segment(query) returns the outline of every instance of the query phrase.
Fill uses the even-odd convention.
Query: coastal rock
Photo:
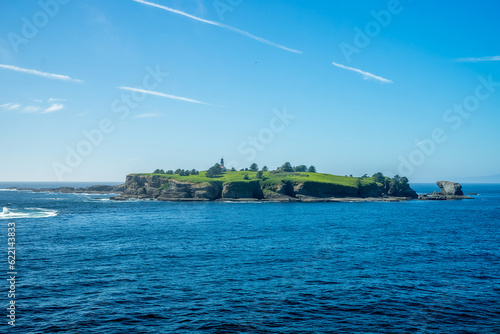
[[[437,184],[441,190],[441,193],[445,195],[459,196],[463,196],[462,186],[459,183],[447,181],[438,181]]]
[[[438,181],[437,184],[441,190],[440,192],[434,191],[433,193],[423,194],[417,197],[420,200],[448,200],[469,199],[474,199],[468,196],[464,196],[462,190],[462,186],[458,183],[447,181]]]
[[[191,192],[194,198],[213,200],[218,199],[222,197],[222,182],[213,182],[209,183],[194,184],[192,187]]]
[[[258,181],[250,181],[248,182],[228,182],[223,185],[222,194],[222,199],[235,199],[248,198],[263,199],[264,195],[262,190]]]
[[[192,198],[191,192],[191,188],[192,184],[190,183],[182,182],[175,180],[170,180],[170,179],[162,184],[162,188],[161,193],[157,199],[163,200],[180,199]]]
[[[304,196],[324,198],[331,197],[359,197],[359,192],[357,188],[345,186],[338,184],[325,183],[315,182],[302,182],[294,184],[293,188],[295,196],[300,195]]]

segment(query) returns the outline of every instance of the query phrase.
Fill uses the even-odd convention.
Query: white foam
[[[9,219],[32,218],[44,218],[57,216],[57,210],[52,210],[40,208],[28,208],[21,210],[14,209],[10,209],[4,206],[1,214],[0,212],[0,219]]]

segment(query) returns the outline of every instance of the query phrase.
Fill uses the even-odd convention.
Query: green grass
[[[359,178],[355,177],[339,176],[330,174],[302,172],[286,173],[279,173],[263,172],[263,179],[258,179],[256,176],[257,172],[245,171],[228,171],[224,173],[219,177],[213,178],[208,178],[205,171],[201,171],[199,175],[182,176],[178,175],[156,174],[149,173],[133,174],[147,176],[157,175],[161,177],[182,181],[194,183],[201,183],[219,181],[224,183],[229,182],[248,182],[257,180],[261,181],[262,185],[266,188],[281,184],[285,182],[289,182],[293,183],[298,182],[313,182],[337,184],[350,187],[357,187]],[[368,185],[374,182],[372,178],[364,178],[360,180],[362,185]],[[245,181],[244,176],[248,175],[249,179]]]

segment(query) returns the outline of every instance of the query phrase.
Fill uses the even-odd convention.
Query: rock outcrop
[[[264,195],[261,187],[259,181],[251,181],[247,182],[228,182],[223,185],[222,195],[222,199],[246,199],[250,198],[257,199],[264,199]]]
[[[437,184],[441,190],[441,193],[445,195],[459,196],[463,196],[462,186],[459,183],[447,181],[438,181]]]
[[[438,181],[437,184],[440,189],[440,192],[434,191],[433,193],[423,194],[418,197],[419,200],[447,200],[468,199],[472,199],[472,197],[464,196],[462,189],[462,187],[459,183],[448,181]]]
[[[146,176],[140,175],[128,175],[126,179],[125,188],[122,195],[111,198],[117,200],[124,200],[132,198],[143,199],[154,199],[166,201],[181,200],[194,200],[192,201],[215,200],[221,198],[222,194],[222,182],[218,181],[199,183],[182,182],[174,179],[165,178],[157,175]]]

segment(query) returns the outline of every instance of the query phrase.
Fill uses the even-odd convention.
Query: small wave
[[[57,210],[52,210],[40,208],[27,208],[22,210],[14,209],[10,209],[6,207],[2,207],[4,208],[0,214],[0,219],[9,219],[32,218],[44,218],[57,216]]]
[[[0,189],[0,191],[19,191],[16,189]]]

